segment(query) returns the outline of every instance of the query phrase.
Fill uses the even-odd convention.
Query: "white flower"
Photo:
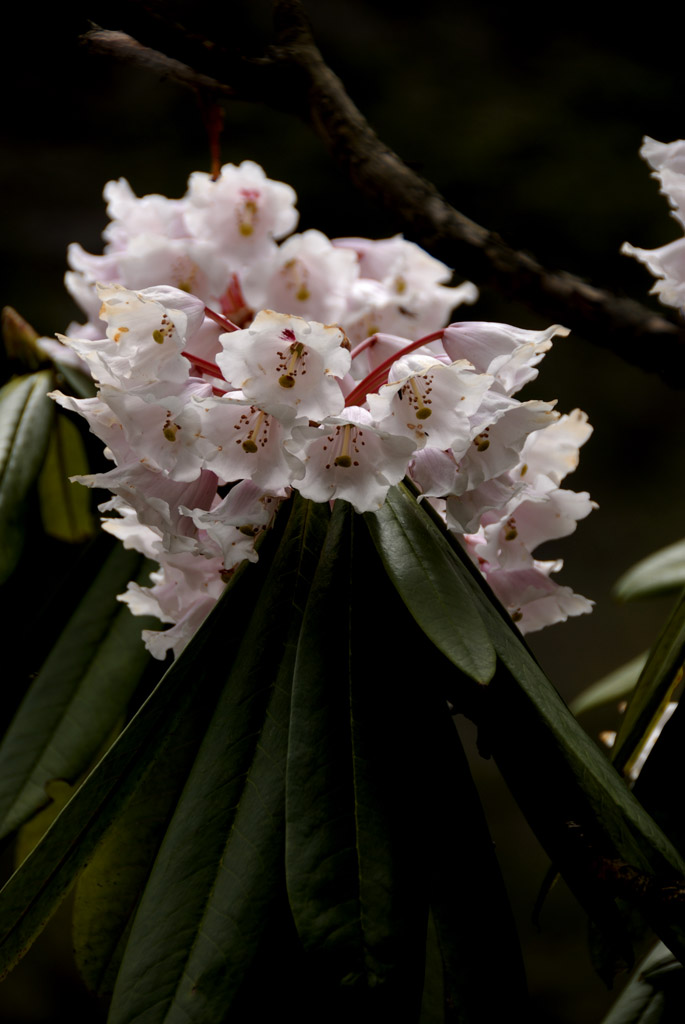
[[[391,369],[388,384],[381,387],[377,395],[370,394],[367,399],[368,406],[381,429],[411,437],[418,447],[430,446],[439,449],[457,448],[464,451],[471,438],[470,418],[478,408],[485,392],[493,380],[490,376],[475,373],[471,364],[464,360],[447,365],[434,358],[415,354],[397,361]]]
[[[350,365],[350,353],[343,345],[345,337],[341,329],[264,309],[258,314],[249,328],[220,336],[224,351],[217,356],[217,363],[235,389],[241,389],[247,399],[281,419],[290,420],[299,415],[318,420],[342,412],[344,400],[337,378],[344,376]]]
[[[388,489],[404,477],[409,460],[415,448],[415,443],[409,438],[387,433],[374,425],[371,414],[362,408],[350,406],[343,416],[327,417],[319,427],[293,427],[291,440],[286,441],[286,447],[301,458],[305,465],[306,471],[303,479],[297,482],[297,488],[303,496],[319,502],[342,498],[350,502],[357,512],[375,511],[383,505]]]
[[[289,238],[274,252],[268,263],[253,264],[244,276],[243,288],[246,299],[256,309],[270,308],[324,323],[344,323],[348,296],[358,274],[358,263],[353,253],[336,248],[323,233],[313,229]]]
[[[493,375],[500,389],[507,395],[512,395],[526,383],[536,378],[538,371],[534,368],[551,347],[553,337],[557,335],[564,337],[569,333],[567,329],[556,324],[543,331],[530,331],[503,324],[472,321],[450,324],[443,336],[443,346],[452,360],[465,358],[471,361],[477,370]]]
[[[106,530],[160,563],[149,587],[132,584],[122,598],[136,614],[153,612],[173,628],[145,635],[155,657],[183,647],[217,599],[239,560],[256,560],[255,536],[269,524],[274,508],[295,489],[313,501],[347,500],[359,513],[380,509],[390,488],[408,473],[458,536],[524,631],[589,609],[589,603],[549,580],[562,562],[537,562],[531,553],[540,542],[569,534],[593,506],[588,496],[560,489],[561,480],[576,467],[579,448],[591,431],[582,412],[559,418],[551,403],[513,398],[516,391],[537,375],[537,365],[563,327],[534,331],[478,322],[443,325],[454,305],[475,300],[474,285],[449,288],[450,269],[405,239],[330,239],[313,229],[278,243],[296,225],[295,193],[249,161],[224,167],[216,182],[204,173],[193,174],[183,199],[135,195],[124,179],[106,185],[110,221],[102,257],[72,245],[67,286],[90,318],[86,326],[71,325],[61,351],[91,372],[99,390],[96,399],[81,400],[54,393],[60,405],[85,417],[115,468],[79,479],[84,485],[109,489],[113,496],[101,506]],[[675,174],[680,156],[659,151],[660,175]]]
[[[224,165],[216,181],[204,172],[194,172],[190,177],[185,202],[185,221],[191,234],[198,239],[209,242],[219,251],[232,257],[236,269],[271,251],[274,239],[280,239],[295,228],[299,216],[295,208],[296,194],[292,188],[284,183],[268,179],[260,166],[252,161],[244,161],[238,166]]]
[[[645,250],[634,246],[627,242],[622,245],[621,252],[634,257],[647,266],[653,275],[658,278],[651,290],[664,304],[678,308],[685,308],[685,238],[680,238],[654,250]],[[660,181],[662,193],[666,194],[672,209],[672,215],[685,227],[685,141],[681,140],[668,144],[660,143],[646,136],[640,154],[654,169],[653,176]]]

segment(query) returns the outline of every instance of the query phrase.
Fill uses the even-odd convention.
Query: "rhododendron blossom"
[[[636,258],[646,265],[657,279],[651,291],[665,304],[681,309],[685,308],[685,236],[654,250],[645,250],[624,242],[621,252]],[[640,153],[653,169],[652,176],[660,182],[662,193],[666,195],[672,208],[672,216],[685,228],[685,140],[664,144],[645,136]]]
[[[59,348],[93,376],[98,397],[82,400],[54,392],[62,406],[85,417],[115,468],[77,479],[86,485],[108,489],[114,496],[102,505],[104,528],[160,564],[148,588],[132,583],[123,598],[135,614],[155,614],[172,628],[145,635],[154,656],[181,650],[220,595],[239,562],[257,559],[255,540],[268,527],[279,504],[295,491],[316,502],[345,499],[361,514],[379,510],[392,486],[407,476],[443,516],[521,629],[530,631],[591,609],[591,603],[550,579],[562,562],[535,560],[537,545],[569,534],[594,505],[588,496],[560,488],[591,431],[582,412],[561,418],[551,402],[517,400],[513,394],[537,376],[537,365],[562,327],[538,331],[478,322],[443,325],[455,304],[475,299],[474,286],[448,287],[449,269],[400,236],[378,242],[362,239],[330,240],[315,230],[277,242],[295,227],[294,192],[249,162],[224,168],[217,182],[195,173],[183,200],[135,196],[125,182],[110,183],[105,191],[111,218],[101,258],[72,247],[68,287],[90,319],[86,325],[70,327]]]

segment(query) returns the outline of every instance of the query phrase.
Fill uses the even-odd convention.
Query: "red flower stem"
[[[188,352],[183,352],[182,355],[197,369],[203,374],[217,378],[225,381],[224,377],[217,365],[202,358],[194,355]]]
[[[355,387],[346,398],[345,406],[362,405],[368,393],[377,391],[380,386],[387,382],[387,375],[389,370],[394,362],[418,348],[443,337],[445,329],[442,329],[409,344],[383,362]]]
[[[373,346],[376,342],[379,334],[375,333],[368,337],[358,344],[351,352],[351,359],[353,360],[367,348]]]
[[[240,328],[225,317],[205,306],[205,315],[219,325],[227,332],[233,332],[239,330]]]

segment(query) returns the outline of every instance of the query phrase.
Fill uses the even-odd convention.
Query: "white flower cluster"
[[[57,402],[85,417],[116,468],[78,480],[114,494],[102,507],[105,529],[160,563],[148,589],[131,583],[123,599],[135,614],[153,613],[172,628],[145,635],[154,656],[182,649],[218,598],[233,570],[243,559],[256,560],[255,537],[268,526],[276,506],[295,489],[313,501],[348,500],[359,513],[380,509],[389,488],[408,474],[459,537],[521,629],[530,631],[591,609],[591,603],[549,578],[563,563],[533,559],[537,545],[571,533],[594,506],[588,495],[561,489],[560,482],[577,465],[579,449],[591,432],[583,413],[560,417],[549,402],[516,400],[514,394],[537,375],[536,367],[561,327],[536,332],[476,321],[441,327],[455,303],[475,297],[474,287],[445,288],[449,269],[400,237],[381,241],[350,239],[332,242],[315,230],[275,243],[295,223],[294,194],[285,184],[269,181],[257,165],[225,166],[218,181],[194,173],[185,200],[134,196],[125,182],[108,183],[109,215],[106,255],[96,258],[73,246],[68,286],[89,314],[89,323],[61,338],[76,359],[86,364],[99,390],[96,398],[81,400],[55,392]]]
[[[622,247],[622,253],[635,257],[646,266],[657,279],[652,290],[664,304],[681,309],[685,308],[685,236],[654,250],[646,250],[635,247],[626,242]],[[661,192],[666,195],[672,208],[672,216],[685,228],[685,139],[665,144],[645,136],[639,154],[653,167],[653,176],[661,183]]]

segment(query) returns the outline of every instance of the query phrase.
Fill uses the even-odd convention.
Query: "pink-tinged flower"
[[[209,538],[222,555],[225,569],[230,570],[244,560],[256,562],[255,538],[270,524],[276,508],[286,494],[267,494],[250,480],[245,479],[232,488],[228,495],[207,511],[197,508],[181,507],[180,512],[191,520],[195,527]]]
[[[171,238],[155,235],[137,235],[130,240],[125,250],[100,256],[89,255],[78,245],[70,245],[68,255],[70,266],[92,285],[96,282],[118,283],[130,289],[141,289],[161,284],[168,285],[199,296],[206,302],[222,293],[228,283],[231,268],[227,262],[219,258],[209,242],[188,238]]]
[[[61,339],[87,363],[97,384],[129,388],[156,386],[164,382],[181,383],[188,378],[189,364],[181,355],[185,346],[189,323],[187,313],[118,286],[98,288],[98,293],[102,303],[100,313],[107,326],[107,338],[95,341],[70,338]],[[197,327],[198,319],[193,314],[191,322]]]
[[[243,281],[243,291],[248,302],[255,309],[269,308],[323,323],[344,323],[348,296],[358,273],[358,265],[354,254],[348,251],[337,249],[323,233],[313,229],[289,238],[274,252],[268,262],[255,263],[246,271]]]
[[[510,571],[499,569],[492,570],[481,564],[481,568],[493,591],[508,611],[522,633],[530,633],[577,615],[588,613],[592,610],[593,602],[573,592],[569,587],[561,586],[551,579],[549,573],[558,571],[562,566],[562,562],[541,562],[531,559],[528,567]]]
[[[217,250],[234,259],[234,270],[271,251],[274,239],[280,239],[292,231],[297,224],[298,216],[295,206],[296,194],[292,188],[284,183],[268,179],[260,166],[252,161],[243,161],[238,167],[228,164],[223,166],[218,179],[214,180],[206,172],[195,172],[190,176],[183,214],[190,233],[200,240],[210,240]]]
[[[341,329],[263,309],[249,328],[220,336],[224,351],[216,359],[225,377],[235,389],[241,389],[248,400],[260,408],[285,421],[301,416],[316,420],[340,413],[345,405],[338,378],[344,376],[350,365],[350,353],[343,345],[345,337]]]
[[[174,623],[171,629],[164,631],[144,631],[142,636],[153,657],[163,659],[170,649],[177,656],[192,637],[216,603],[225,588],[225,575],[222,557],[204,558],[188,551],[160,556],[160,570],[151,574],[152,588],[144,588],[135,583],[129,583],[127,591],[118,598],[129,606],[134,615],[155,615],[163,622]]]
[[[463,450],[467,447],[471,437],[470,417],[476,412],[492,380],[489,376],[475,373],[471,364],[464,360],[448,365],[432,357],[414,354],[399,360],[391,367],[388,384],[381,387],[378,394],[368,394],[367,404],[380,429],[412,438],[420,449],[427,445],[443,450],[452,447]]]
[[[475,534],[484,518],[491,512],[499,513],[518,498],[525,486],[521,481],[517,480],[515,474],[506,473],[501,476],[489,480],[470,490],[461,493],[458,497],[448,492],[454,491],[454,483],[442,492],[448,494],[445,504],[445,516],[448,527],[458,535]]]
[[[569,535],[575,531],[578,521],[586,517],[596,506],[585,491],[579,493],[564,489],[556,489],[545,492],[539,492],[523,489],[500,510],[491,510],[485,517],[486,524],[481,531],[483,543],[475,545],[479,558],[483,558],[492,566],[508,569],[523,567],[528,564],[532,552],[542,543]]]
[[[538,372],[535,368],[550,348],[554,336],[566,337],[570,331],[556,324],[543,331],[530,331],[503,324],[472,321],[450,324],[444,333],[442,341],[445,350],[452,360],[468,359],[478,371],[490,374],[495,378],[495,387],[508,395],[512,395],[526,383],[536,378]]]
[[[147,464],[136,462],[104,473],[71,478],[89,487],[108,489],[115,495],[114,499],[99,506],[101,512],[115,511],[127,520],[130,532],[130,516],[132,512],[140,524],[151,529],[160,540],[159,551],[173,552],[186,551],[215,555],[217,551],[206,552],[198,541],[198,533],[192,521],[179,510],[189,505],[199,510],[209,510],[216,497],[218,481],[214,473],[205,470],[192,482],[171,480],[163,471],[153,469]],[[105,528],[118,535],[116,525],[120,520],[110,519],[102,522]],[[133,541],[129,546],[141,550]]]
[[[589,423],[587,415],[578,408],[567,414],[563,415],[543,429],[529,435],[521,451],[521,465],[517,469],[517,475],[530,486],[546,486],[538,481],[538,477],[544,477],[557,487],[565,477],[577,468],[579,461],[579,449],[591,436],[593,429]]]
[[[453,309],[460,304],[474,302],[478,296],[477,287],[468,281],[455,288],[445,286],[452,276],[449,268],[413,243],[399,235],[388,239],[374,240],[358,238],[333,239],[334,246],[354,251],[358,256],[360,277],[351,290],[347,309],[342,323],[352,342],[357,343],[372,334],[380,332],[401,334],[408,340],[415,340],[443,326]]]
[[[344,415],[326,418],[319,427],[297,426],[292,429],[292,437],[285,442],[287,448],[304,462],[306,471],[303,479],[294,484],[304,497],[319,502],[341,498],[350,502],[357,512],[375,511],[383,505],[388,489],[402,479],[406,472],[408,463],[415,448],[415,442],[409,438],[388,433],[375,426],[371,414],[362,407],[346,408]]]
[[[184,204],[182,200],[175,200],[159,195],[136,196],[127,180],[122,178],[110,181],[104,186],[103,195],[107,202],[107,212],[111,220],[102,234],[112,251],[124,250],[131,238],[141,234],[158,235],[170,238],[181,238],[188,234],[184,219]]]
[[[453,446],[453,453],[458,464],[458,471],[453,492],[458,494],[472,490],[489,480],[497,477],[514,468],[519,461],[521,451],[526,440],[532,432],[544,429],[559,416],[554,410],[554,404],[535,400],[521,402],[490,391],[485,394],[478,410],[471,418],[471,438],[466,450],[456,450]]]
[[[223,481],[250,480],[266,491],[272,491],[289,485],[304,475],[302,463],[283,446],[287,435],[280,421],[247,400],[227,395],[222,397],[207,396],[196,399],[177,417],[181,428],[189,427],[191,433],[197,416],[197,449],[204,465],[213,470]]]

